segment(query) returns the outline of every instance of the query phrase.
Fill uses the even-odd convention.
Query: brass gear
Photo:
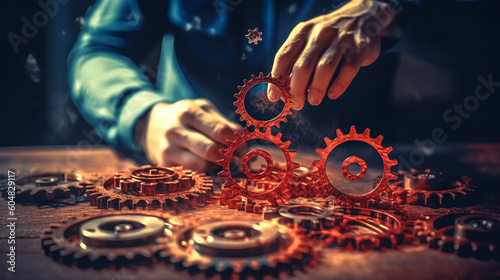
[[[190,206],[195,206],[204,205],[210,200],[213,189],[213,180],[206,174],[184,169],[181,166],[171,167],[145,166],[128,172],[118,173],[114,176],[103,183],[87,190],[87,195],[91,206],[96,206],[100,209],[112,209],[119,210],[123,208],[134,209],[138,208],[176,210]]]
[[[81,196],[85,193],[86,189],[92,187],[92,183],[82,179],[81,174],[69,172],[43,172],[41,173],[22,177],[16,180],[16,193],[15,197],[16,203],[44,202],[48,202],[60,199],[70,198],[70,195]],[[2,189],[2,197],[7,197],[9,190],[8,186],[4,186]]]
[[[433,204],[442,205],[450,202],[454,202],[459,198],[464,198],[475,191],[475,186],[471,183],[471,179],[465,176],[456,177],[452,177],[440,172],[432,172],[429,168],[423,172],[413,169],[409,172],[400,172],[401,179],[391,184],[392,189],[389,193],[389,198],[395,200],[399,203],[410,204],[421,204],[426,205]]]
[[[204,272],[208,277],[217,274],[222,274],[228,279],[233,279],[236,275],[240,280],[252,276],[261,277],[272,270],[273,275],[278,270],[290,268],[303,269],[316,260],[313,248],[301,235],[289,228],[272,222],[241,217],[237,219],[217,216],[209,218],[190,219],[185,226],[175,231],[161,244],[164,248],[160,255],[165,258],[166,262],[174,264],[178,267],[186,268],[200,272]]]
[[[279,76],[274,77],[270,74],[266,76],[261,72],[257,78],[253,74],[250,81],[244,80],[244,86],[238,86],[239,92],[234,95],[237,99],[233,104],[237,107],[236,114],[240,114],[240,121],[246,121],[246,127],[254,126],[255,130],[261,128],[269,128],[273,126],[280,127],[280,122],[287,122],[287,116],[292,114],[291,109],[291,101],[293,96],[289,92],[289,87],[281,80]],[[250,88],[259,83],[268,83],[273,85],[280,89],[284,103],[284,106],[281,113],[273,119],[264,121],[253,119],[248,113],[245,108],[245,97]]]
[[[461,257],[474,257],[481,260],[488,260],[492,259],[500,261],[500,216],[486,213],[472,211],[464,212],[453,211],[446,214],[438,215],[424,219],[416,220],[414,228],[415,236],[419,238],[421,243],[428,243],[430,248],[440,250],[447,253],[454,253]]]
[[[381,143],[383,138],[381,135],[374,139],[370,138],[370,130],[366,129],[362,134],[358,134],[354,126],[351,126],[350,132],[344,135],[339,128],[336,130],[337,138],[332,140],[325,136],[326,147],[323,149],[316,149],[316,153],[321,156],[320,160],[314,161],[312,165],[318,168],[318,174],[320,178],[318,182],[326,188],[325,196],[334,196],[338,203],[345,203],[354,206],[359,205],[366,208],[371,202],[379,202],[381,193],[391,191],[388,186],[389,180],[393,180],[397,178],[397,176],[391,173],[391,167],[397,165],[397,160],[391,160],[388,155],[392,151],[392,147],[382,147]],[[364,142],[372,146],[379,154],[383,162],[384,170],[382,177],[373,190],[366,194],[362,195],[349,195],[341,192],[331,185],[326,174],[326,162],[329,155],[337,146],[348,141],[357,141]],[[350,179],[345,177],[350,180],[358,180],[357,177]]]
[[[267,200],[273,205],[277,205],[283,203],[290,197],[289,191],[289,186],[288,182],[292,179],[296,179],[298,177],[293,173],[293,169],[298,168],[298,164],[293,162],[293,157],[297,156],[297,152],[289,151],[290,141],[284,142],[281,141],[281,132],[274,136],[269,128],[263,132],[256,130],[250,133],[247,128],[244,128],[244,134],[242,135],[235,133],[235,140],[231,143],[227,149],[220,149],[224,159],[217,162],[223,169],[218,175],[226,178],[226,182],[223,186],[223,189],[231,189],[230,197],[242,196],[249,200]],[[243,143],[253,139],[261,139],[269,141],[278,147],[282,152],[285,158],[286,164],[286,171],[280,181],[273,187],[269,189],[256,192],[249,189],[241,185],[231,174],[230,167],[231,159],[237,148]],[[251,178],[251,173],[246,175]],[[257,151],[267,152],[257,149]],[[267,181],[264,177],[262,181]],[[266,170],[262,172],[267,172]]]
[[[138,264],[149,264],[156,261],[155,254],[162,249],[161,242],[171,230],[181,225],[178,220],[165,213],[146,211],[122,211],[118,212],[109,212],[98,215],[84,215],[77,217],[72,217],[55,224],[51,224],[50,228],[44,229],[41,238],[41,244],[46,254],[56,261],[69,265],[75,264],[80,267],[91,267],[100,268],[108,266],[126,266]]]

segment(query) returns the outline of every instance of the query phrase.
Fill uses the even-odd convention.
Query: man
[[[229,114],[227,109],[234,100],[232,93],[240,81],[251,73],[265,72],[267,63],[273,61],[271,74],[284,77],[289,81],[295,110],[300,110],[308,103],[315,106],[328,98],[335,99],[343,94],[362,66],[369,66],[380,56],[382,36],[398,36],[398,26],[392,24],[403,6],[372,0],[353,0],[341,5],[332,1],[301,1],[291,4],[286,1],[201,1],[101,0],[94,5],[87,16],[87,23],[69,57],[69,76],[73,99],[86,119],[100,131],[103,137],[121,152],[139,161],[146,159],[152,164],[167,165],[182,165],[187,168],[204,171],[212,169],[220,158],[219,149],[224,148],[227,139],[232,139],[234,132],[241,132],[243,128],[225,116]],[[146,57],[153,45],[162,38],[162,51],[157,88],[153,85],[138,66]],[[263,32],[263,40],[257,45],[250,47],[244,37],[246,31],[255,27]],[[280,99],[279,91],[270,86],[267,95],[272,102]],[[289,33],[288,37],[276,53],[276,48],[282,41],[283,35]],[[410,10],[419,1],[406,1]],[[214,103],[223,110],[224,115],[217,109]]]

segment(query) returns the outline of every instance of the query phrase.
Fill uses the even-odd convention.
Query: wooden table
[[[162,263],[151,266],[132,269],[124,268],[117,271],[108,269],[97,271],[93,269],[81,269],[60,264],[45,256],[40,243],[40,236],[42,229],[69,216],[78,216],[83,213],[96,214],[103,211],[89,206],[87,202],[71,204],[36,205],[16,205],[16,273],[7,272],[6,256],[9,245],[7,243],[8,230],[6,226],[7,202],[3,198],[0,202],[0,211],[2,219],[0,230],[0,249],[2,257],[0,268],[1,279],[36,279],[40,280],[71,279],[116,279],[188,279],[193,278]],[[474,259],[467,259],[429,249],[425,244],[416,246],[406,246],[399,250],[372,251],[366,252],[351,251],[347,252],[336,249],[325,249],[321,264],[312,269],[311,273],[290,279],[447,279],[500,279],[500,263],[493,261],[481,261]],[[100,146],[81,148],[70,146],[64,147],[14,148],[0,148],[0,171],[4,177],[8,170],[15,170],[19,173],[37,172],[43,170],[84,170],[88,172],[112,172],[133,167],[133,163],[120,158],[108,148]],[[500,214],[498,189],[500,180],[500,144],[472,144],[468,145],[451,145],[441,146],[428,160],[438,166],[445,166],[473,177],[489,195],[467,208],[488,208]],[[215,214],[234,215],[257,215],[227,209],[213,203],[205,207],[191,211],[210,211]],[[403,145],[395,145],[396,154],[407,155],[412,151],[411,147]],[[298,161],[308,165],[313,157],[312,153],[305,152],[300,155]]]

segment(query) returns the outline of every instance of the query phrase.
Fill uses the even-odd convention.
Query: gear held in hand
[[[275,126],[279,128],[281,122],[287,122],[287,116],[292,114],[291,109],[292,104],[291,100],[293,96],[289,92],[289,88],[280,77],[274,77],[270,74],[265,77],[261,71],[258,77],[251,75],[251,80],[244,80],[244,86],[238,86],[239,92],[234,95],[237,99],[233,104],[237,107],[236,114],[240,115],[240,121],[246,121],[246,127],[254,126],[256,130],[260,128],[269,128]],[[247,111],[244,104],[246,96],[251,87],[260,83],[266,83],[271,84],[278,88],[281,92],[284,103],[284,106],[280,114],[271,120],[265,120],[265,121],[254,119]]]

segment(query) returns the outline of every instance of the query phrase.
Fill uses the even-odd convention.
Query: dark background
[[[461,104],[466,96],[473,94],[478,82],[476,77],[492,74],[494,81],[500,81],[498,69],[498,56],[500,34],[494,8],[499,6],[493,3],[480,9],[466,7],[444,14],[446,7],[426,15],[450,23],[446,25],[437,26],[433,36],[447,36],[447,30],[464,30],[464,36],[456,35],[457,42],[452,42],[458,51],[454,55],[460,59],[451,64],[440,64],[406,54],[396,53],[383,55],[373,66],[363,69],[353,83],[342,102],[334,106],[340,116],[347,107],[346,121],[337,121],[343,129],[350,126],[349,121],[363,129],[369,127],[384,134],[385,138],[395,142],[412,142],[416,139],[430,138],[433,128],[443,127],[449,136],[448,142],[499,142],[500,115],[498,110],[500,89],[493,93],[491,98],[480,104],[479,109],[471,114],[457,130],[450,130],[450,124],[443,121],[442,114],[456,103]],[[84,143],[99,144],[103,143],[95,134],[91,127],[82,118],[71,101],[67,84],[66,58],[80,30],[80,19],[94,0],[75,0],[59,5],[59,10],[54,16],[50,16],[47,24],[39,28],[37,34],[26,43],[19,46],[19,52],[15,53],[7,37],[9,31],[21,35],[22,18],[26,17],[32,23],[34,14],[42,10],[36,1],[2,1],[1,8],[2,62],[0,66],[2,100],[0,104],[0,117],[3,126],[0,141],[0,146],[61,145]],[[386,78],[383,88],[390,94],[376,103],[364,102],[363,90],[377,95],[376,89],[371,89],[372,81]],[[315,107],[307,106],[301,115],[316,114]],[[310,137],[309,131],[305,130],[304,137]],[[328,100],[323,107],[332,105]],[[471,32],[478,35],[470,37]],[[453,48],[449,53],[455,53]],[[317,142],[322,142],[321,136]]]
[[[16,54],[7,37],[10,31],[22,36],[23,16],[31,22],[34,14],[42,10],[36,1],[20,0],[22,1],[6,1],[1,3],[2,55],[1,74],[2,84],[1,119],[4,126],[0,142],[1,146],[47,145],[76,144],[81,141],[90,141],[82,131],[92,132],[92,128],[82,119],[71,100],[67,84],[66,58],[80,30],[79,17],[83,17],[87,9],[95,1],[91,0],[70,1],[66,4],[59,4],[59,10],[54,16],[50,16],[47,24],[38,29],[38,33],[25,44],[19,45],[19,52]],[[37,61],[33,63],[32,57]]]

